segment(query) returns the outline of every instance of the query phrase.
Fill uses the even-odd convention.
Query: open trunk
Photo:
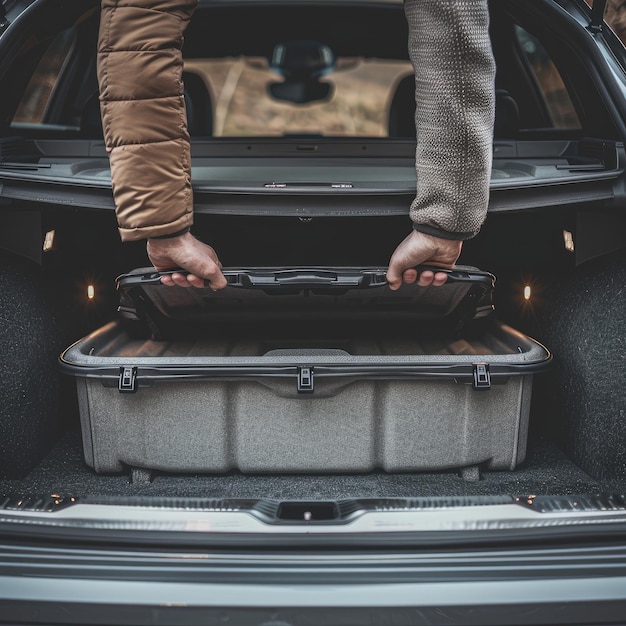
[[[606,507],[606,497],[622,493],[626,484],[621,468],[621,420],[603,407],[623,406],[624,389],[617,384],[622,356],[616,336],[622,336],[624,320],[620,294],[610,287],[625,278],[624,254],[618,253],[588,264],[549,289],[531,322],[524,315],[514,322],[542,331],[541,340],[556,350],[555,362],[545,371],[548,355],[541,345],[500,321],[497,310],[465,323],[462,330],[401,314],[384,332],[384,322],[363,317],[363,299],[356,297],[362,317],[343,319],[335,307],[291,325],[281,318],[281,307],[273,305],[247,329],[241,318],[228,321],[229,299],[222,291],[225,312],[216,329],[202,321],[187,319],[179,337],[155,338],[148,327],[132,319],[126,295],[124,313],[64,351],[61,360],[66,385],[63,430],[51,450],[24,475],[0,481],[6,506],[46,507],[50,493],[97,502],[102,497],[141,496],[268,500],[326,500],[477,496],[505,496],[505,502],[530,496],[604,495],[589,507]],[[471,387],[476,362],[491,364],[491,390],[481,392]],[[178,297],[168,289],[163,311],[189,317],[188,296]],[[315,395],[299,396],[297,387],[304,365],[315,371]],[[118,389],[126,369],[136,367],[137,395],[120,393]],[[598,377],[595,362],[582,352],[592,335],[595,341],[588,351],[601,354],[606,365]],[[506,395],[515,379],[529,384],[523,408],[514,403],[524,395],[523,386]],[[103,464],[95,473],[93,453],[102,446],[98,437],[105,437]],[[516,446],[504,462],[496,457],[504,442]],[[414,419],[400,427],[408,394]],[[395,443],[384,443],[383,429],[395,432]],[[83,412],[74,404],[76,380]],[[255,389],[245,402],[240,402],[247,385]],[[349,390],[349,397],[337,404],[331,399]],[[422,401],[437,410],[413,410]],[[479,412],[466,406],[479,397]],[[295,303],[306,301],[297,293],[289,296]],[[577,500],[559,499],[564,507]],[[530,402],[530,378],[535,381]],[[459,462],[469,450],[469,462]],[[600,294],[604,307],[596,308]]]
[[[478,237],[464,242],[455,283],[421,292],[407,285],[392,295],[383,277],[390,255],[411,229],[408,211],[416,189],[413,70],[408,59],[402,1],[202,0],[185,36],[184,96],[191,139],[195,237],[215,247],[229,279],[228,288],[160,292],[156,273],[130,271],[147,265],[145,242],[121,243],[117,231],[107,154],[102,137],[95,65],[99,2],[87,0],[0,1],[0,505],[0,624],[254,624],[621,624],[626,613],[626,537],[625,224],[626,52],[602,22],[603,2],[500,0],[490,2],[492,43],[497,66],[495,137],[488,217]],[[270,101],[277,89],[268,54],[289,39],[323,42],[338,53],[337,70],[323,77],[337,87],[328,109]],[[465,277],[476,272],[488,290],[466,289]]]
[[[318,310],[296,293],[285,307],[267,305],[275,296],[238,299],[220,309],[218,334],[203,343],[171,344],[122,338],[118,327],[129,306],[116,288],[116,277],[146,263],[144,244],[120,244],[110,206],[110,183],[97,154],[103,144],[79,141],[39,141],[38,164],[1,168],[2,195],[12,203],[3,211],[12,224],[27,227],[23,238],[5,242],[42,263],[41,268],[7,254],[3,274],[6,295],[18,290],[21,298],[7,297],[2,306],[14,330],[6,338],[9,352],[18,333],[29,332],[6,380],[19,380],[7,398],[3,428],[12,434],[4,454],[0,490],[15,497],[52,493],[84,497],[144,495],[276,499],[333,499],[506,494],[510,499],[531,494],[613,494],[624,492],[626,428],[620,415],[624,405],[623,358],[624,315],[619,285],[624,281],[624,255],[620,249],[623,215],[614,206],[622,194],[622,144],[590,142],[514,141],[496,146],[491,212],[479,238],[465,242],[461,263],[495,274],[493,326],[481,340],[440,339],[450,328],[423,327],[424,320],[383,307],[376,315],[363,315],[361,296],[331,297]],[[432,355],[461,355],[471,368],[458,374],[465,389],[473,376],[472,365],[488,361],[497,379],[498,353],[516,362],[531,337],[555,356],[548,371],[532,371],[533,393],[522,399],[524,417],[509,436],[501,432],[499,419],[520,409],[506,398],[487,411],[491,441],[521,437],[515,449],[492,466],[494,445],[464,460],[463,446],[478,450],[484,437],[479,425],[448,410],[442,425],[431,414],[428,428],[429,462],[424,464],[404,451],[396,463],[377,432],[403,404],[401,391],[384,411],[366,400],[357,385],[346,386],[354,400],[330,412],[320,403],[316,412],[341,432],[329,450],[318,432],[307,444],[291,438],[276,444],[276,425],[269,416],[255,421],[252,411],[238,428],[256,433],[248,451],[269,446],[264,462],[233,462],[232,452],[244,449],[224,436],[235,406],[225,401],[216,441],[221,449],[231,448],[216,465],[167,461],[170,437],[164,424],[151,437],[161,459],[152,465],[146,453],[109,459],[98,476],[90,466],[93,444],[78,407],[74,378],[61,373],[57,361],[66,347],[96,331],[95,346],[77,349],[83,367],[100,366],[113,354],[124,358],[108,364],[107,385],[117,385],[121,364],[133,368],[159,353],[184,366],[233,366],[233,357],[251,366],[286,366],[288,373],[272,383],[295,394],[298,369],[315,366],[317,391],[330,381],[333,368],[349,366],[342,377],[380,379],[370,384],[405,386],[405,381],[381,382],[384,377],[433,377]],[[376,155],[358,157],[358,167],[343,169],[363,143],[322,141],[315,144],[323,152],[337,150],[341,186],[327,186],[332,158],[299,151],[300,142],[289,140],[196,144],[197,213],[194,232],[217,247],[225,266],[306,267],[319,261],[320,249],[330,267],[384,267],[395,245],[407,234],[406,208],[414,184],[410,143],[376,143]],[[196,396],[194,425],[187,431],[176,417],[177,459],[185,457],[184,438],[195,439],[199,425],[210,439],[201,408],[205,399]],[[342,429],[353,420],[367,453],[354,465],[341,454],[352,437]],[[144,435],[129,425],[118,398],[102,404],[127,430],[125,437],[136,446]],[[268,460],[295,448],[297,464],[273,465]],[[41,253],[41,233],[57,233],[53,248]],[[506,385],[484,392],[470,390],[466,397],[497,395]],[[498,147],[515,152],[519,160],[498,159]],[[231,150],[231,159],[209,165],[220,150]],[[85,299],[88,284],[97,290],[94,299]],[[440,411],[439,394],[433,394],[429,403]],[[287,153],[287,161],[271,157],[273,150]],[[432,312],[421,300],[412,310]],[[279,173],[298,183],[282,185]],[[269,394],[262,400],[266,408],[275,405]],[[232,168],[228,183],[219,174]],[[251,149],[260,155],[242,158]],[[91,378],[87,384],[106,389]],[[524,286],[533,292],[525,301]]]

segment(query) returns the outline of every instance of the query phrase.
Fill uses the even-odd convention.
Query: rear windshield
[[[250,52],[242,50],[241,35],[231,47],[226,36],[217,46],[202,41],[200,26],[185,41],[184,79],[190,132],[193,137],[249,137],[308,136],[396,138],[415,138],[413,70],[406,51],[406,32],[395,36],[340,38],[324,19],[313,25],[321,31],[317,40],[301,39],[274,41],[272,32],[249,46]],[[82,138],[102,138],[95,66],[95,58],[98,14],[96,10],[91,18],[46,40],[39,62],[33,70],[12,120],[15,129],[46,127],[49,132],[78,133]],[[580,116],[573,103],[582,101],[570,93],[572,86],[563,80],[557,64],[537,37],[518,26],[509,25],[506,30],[514,36],[500,41],[495,56],[498,65],[496,111],[496,138],[516,138],[526,130],[576,131],[581,128]],[[316,67],[307,80],[294,80],[288,73],[301,58]],[[211,22],[199,9],[200,24]],[[335,39],[328,45],[322,43],[334,31]],[[393,24],[397,27],[404,18],[399,7],[400,15]]]
[[[318,81],[321,86],[312,86],[309,93],[302,93],[303,103],[280,98],[280,94],[272,94],[272,85],[287,84],[270,68],[266,59],[261,57],[241,57],[234,59],[215,60],[189,59],[185,61],[185,70],[200,77],[209,91],[213,104],[213,136],[278,136],[288,134],[314,134],[353,137],[365,136],[384,137],[388,135],[388,113],[395,88],[402,78],[413,73],[409,61],[388,61],[372,59],[348,58],[340,59],[335,70]],[[306,86],[301,91],[306,92]]]

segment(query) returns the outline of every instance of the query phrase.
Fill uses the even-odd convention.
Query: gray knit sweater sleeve
[[[405,11],[409,28],[409,51],[416,78],[416,128],[417,140],[416,157],[417,193],[409,211],[415,230],[450,239],[469,239],[477,234],[486,216],[492,159],[495,66],[488,32],[489,20],[487,0],[405,0]]]

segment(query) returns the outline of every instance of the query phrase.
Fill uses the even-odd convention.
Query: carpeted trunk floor
[[[25,478],[14,480],[0,480],[0,495],[44,495],[52,493],[77,496],[95,495],[112,496],[155,496],[221,498],[322,499],[416,497],[423,496],[501,495],[625,493],[626,481],[598,481],[581,470],[552,444],[543,440],[529,442],[527,457],[524,463],[514,471],[484,473],[478,482],[470,482],[462,479],[456,471],[409,474],[389,474],[381,471],[364,474],[296,475],[254,475],[231,472],[224,474],[196,475],[156,474],[150,484],[131,483],[128,475],[97,475],[83,462],[79,432],[71,432],[65,436],[47,457]]]

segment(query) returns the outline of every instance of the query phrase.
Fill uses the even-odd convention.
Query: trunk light
[[[523,292],[523,296],[526,301],[530,300],[531,298],[532,292],[531,287],[530,285],[526,285],[524,288]]]
[[[93,285],[88,285],[87,290],[87,297],[89,300],[93,300],[95,296],[95,289]]]
[[[51,230],[46,232],[43,244],[43,252],[48,252],[52,249],[54,244],[55,230]]]
[[[575,248],[574,244],[573,235],[570,231],[564,230],[563,231],[563,236],[565,249],[570,252],[574,252]]]

